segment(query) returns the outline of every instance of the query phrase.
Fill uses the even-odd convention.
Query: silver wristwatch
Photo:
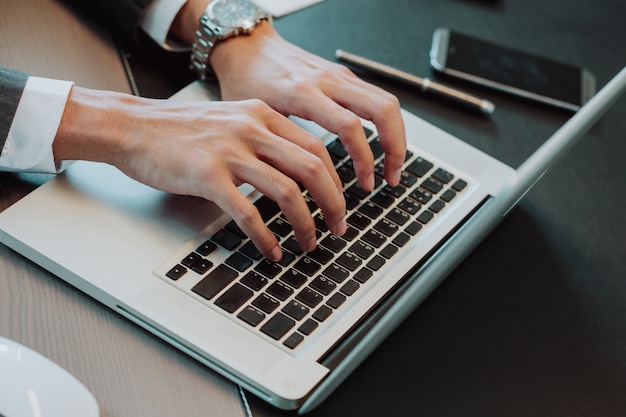
[[[208,5],[200,20],[199,28],[196,32],[196,40],[192,46],[191,63],[190,67],[199,75],[200,79],[204,80],[214,75],[209,62],[209,58],[215,45],[219,42],[234,36],[248,34],[263,20],[271,20],[271,15],[258,7],[249,0],[212,0]]]

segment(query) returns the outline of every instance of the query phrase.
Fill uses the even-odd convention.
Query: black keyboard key
[[[375,271],[379,270],[385,264],[386,260],[381,256],[380,255],[376,255],[368,262],[367,267],[372,270]]]
[[[364,260],[368,258],[374,253],[375,249],[370,245],[366,243],[361,240],[358,240],[349,248],[350,252],[356,254],[360,258]],[[341,263],[340,261],[341,257],[336,262]]]
[[[225,260],[225,264],[226,264],[239,271],[242,272],[249,268],[253,264],[252,260],[239,252],[236,252],[231,255]]]
[[[421,208],[421,205],[415,201],[410,198],[405,199],[399,203],[398,207],[409,214],[412,215],[416,214]]]
[[[420,157],[418,157],[413,161],[406,167],[407,171],[408,171],[417,176],[420,177],[424,176],[433,166],[432,163]]]
[[[240,252],[250,258],[254,260],[258,260],[261,259],[262,255],[261,253],[252,242],[253,241],[247,241],[239,250]]]
[[[270,281],[266,277],[254,271],[249,271],[245,276],[241,278],[239,282],[243,284],[256,291],[261,290]]]
[[[404,229],[406,233],[407,233],[413,236],[417,234],[422,228],[422,225],[416,221],[413,221]]]
[[[246,306],[237,316],[237,317],[253,327],[255,327],[265,318],[265,314],[251,306]]]
[[[388,245],[384,247],[382,251],[380,253],[384,258],[389,259],[398,252],[398,247],[397,247],[392,244],[388,244]]]
[[[406,188],[402,185],[392,186],[388,184],[382,190],[395,198],[399,198],[406,192]]]
[[[345,252],[339,256],[336,261],[338,264],[351,271],[355,270],[362,264],[362,260],[356,255],[349,252]]]
[[[341,165],[343,166],[338,167],[336,171],[341,180],[344,185],[352,181],[356,176],[355,172],[354,172],[353,168],[349,167],[345,165]]]
[[[317,310],[316,310],[312,316],[316,321],[322,322],[326,320],[332,314],[333,310],[329,307],[325,305],[323,305]]]
[[[228,250],[234,250],[242,241],[242,237],[229,230],[225,229],[220,229],[216,234],[215,233],[211,239],[216,243]]]
[[[417,182],[418,181],[418,177],[412,174],[407,171],[404,171],[401,173],[400,184],[408,188],[412,188]]]
[[[441,182],[445,184],[449,183],[454,177],[454,175],[447,171],[441,168],[439,168],[431,175],[435,178]]]
[[[195,262],[191,265],[191,269],[195,272],[201,275],[202,275],[208,271],[213,265],[213,263],[207,259],[203,258],[200,258]]]
[[[387,212],[386,218],[392,221],[400,226],[402,226],[407,222],[411,219],[410,218],[409,215],[405,212],[397,208],[393,208],[388,214]]]
[[[276,281],[267,288],[266,292],[270,295],[282,301],[286,300],[293,294],[294,290],[290,287],[284,283],[280,281]]]
[[[363,267],[355,274],[354,279],[358,282],[362,284],[369,280],[373,274],[372,270],[369,269],[365,267]]]
[[[295,236],[291,236],[282,243],[282,247],[288,251],[296,255],[299,255],[303,253],[303,252],[299,246]]]
[[[377,205],[369,201],[364,203],[360,208],[359,206],[358,212],[359,212],[366,215],[367,216],[372,219],[376,219],[378,217],[383,213],[383,209]]]
[[[345,158],[345,157],[349,155],[346,149],[340,140],[336,139],[330,143],[326,146],[327,150],[328,150],[329,154],[333,155],[340,160]]]
[[[311,277],[321,269],[321,265],[311,259],[307,257],[302,257],[293,267],[307,276]]]
[[[361,200],[365,199],[369,194],[370,196],[370,191],[367,191],[362,188],[358,182],[357,182],[350,186],[346,191],[358,199]]]
[[[281,311],[289,316],[294,319],[298,321],[302,320],[309,312],[309,308],[299,302],[295,300],[292,300],[284,306]]]
[[[428,207],[430,211],[435,212],[433,213],[438,213],[445,208],[445,203],[441,200],[436,200]]]
[[[254,204],[259,212],[264,222],[266,222],[276,215],[280,210],[278,204],[269,198],[265,196],[261,196]]]
[[[431,193],[421,189],[415,189],[410,195],[411,198],[422,204],[425,204],[429,202],[432,198],[432,194]]]
[[[381,156],[383,155],[384,151],[380,142],[377,138],[369,142],[370,148],[373,154],[375,159],[377,159]]]
[[[204,256],[208,255],[216,249],[217,247],[214,243],[209,240],[207,240],[196,249],[197,252]]]
[[[285,346],[291,349],[295,349],[304,339],[304,336],[296,332],[293,332],[283,343]]]
[[[326,303],[326,304],[334,309],[336,309],[340,307],[346,300],[347,299],[345,295],[344,295],[339,292],[333,294]]]
[[[447,203],[448,203],[453,200],[456,196],[456,192],[454,190],[450,189],[448,189],[441,195],[441,199]]]
[[[281,259],[277,262],[280,266],[285,267],[287,267],[295,260],[296,256],[290,252],[287,252],[283,251],[283,255]]]
[[[236,223],[234,220],[231,220],[224,228],[229,231],[234,233],[244,239],[247,237],[243,231],[241,229]]]
[[[277,340],[281,339],[295,324],[294,320],[279,312],[267,321],[260,329],[264,333],[274,339]]]
[[[345,269],[338,265],[334,263],[329,266],[323,271],[323,275],[329,278],[338,283],[342,282],[349,276],[349,272]]]
[[[398,230],[399,229],[397,224],[385,218],[382,218],[378,223],[374,225],[374,229],[378,231],[388,237],[390,237],[394,235]]]
[[[300,288],[303,285],[308,281],[308,278],[303,274],[292,268],[291,268],[281,276],[279,279],[286,283],[292,287],[296,289]]]
[[[190,267],[196,262],[202,258],[198,253],[192,252],[183,259],[182,258],[181,263],[183,266]]]
[[[237,272],[224,264],[220,264],[202,280],[192,288],[192,291],[201,296],[209,300],[213,298],[216,294],[220,292],[238,276]]]
[[[232,313],[239,309],[245,302],[253,296],[253,291],[246,287],[238,283],[236,283],[215,300],[215,304],[229,313]]]
[[[322,213],[319,213],[313,217],[316,227],[316,229],[322,232],[326,232],[329,230]]]
[[[335,253],[339,252],[347,245],[346,241],[337,236],[333,235],[329,235],[319,243],[324,247],[330,250]]]
[[[443,184],[431,177],[430,177],[426,179],[419,185],[423,188],[429,191],[434,194],[437,194],[443,188]]]
[[[354,294],[360,287],[360,284],[354,280],[349,280],[341,287],[340,292],[345,295],[350,296]]]
[[[310,287],[314,290],[324,295],[328,295],[333,292],[336,288],[336,284],[334,282],[323,276],[319,276],[311,282]]]
[[[314,308],[323,301],[323,296],[312,289],[308,287],[306,287],[296,295],[296,300],[300,301],[309,307]]]
[[[406,232],[402,232],[396,236],[393,240],[392,243],[399,247],[403,246],[410,241],[410,237]]]
[[[352,195],[346,192],[343,193],[346,203],[346,208],[347,210],[351,210],[355,208],[360,202],[361,201]]]
[[[177,280],[181,278],[187,271],[187,270],[184,266],[177,264],[169,270],[166,274],[167,277],[173,280]]]
[[[383,190],[381,190],[375,195],[370,200],[379,206],[380,206],[384,208],[388,208],[393,204],[395,200],[394,196],[388,193]]]
[[[315,320],[311,319],[307,319],[306,321],[299,326],[298,331],[303,334],[305,335],[309,335],[313,333],[319,326],[319,325]]]
[[[292,227],[284,218],[278,217],[271,222],[268,227],[272,232],[284,238],[292,231]]]
[[[366,243],[376,248],[381,247],[387,240],[386,236],[376,231],[377,230],[370,229],[363,235],[361,239]]]
[[[351,225],[360,230],[364,230],[371,222],[371,220],[366,216],[357,211],[350,215],[347,219],[347,223]]]
[[[459,179],[450,187],[454,190],[458,192],[462,191],[467,185],[467,184],[464,180],[460,179]]]
[[[268,295],[262,292],[251,304],[266,313],[272,313],[275,309],[279,307],[280,303],[276,300]]]
[[[312,259],[318,263],[322,265],[327,264],[334,256],[332,252],[318,245],[314,251],[307,253],[307,256]]]
[[[359,234],[359,230],[349,225],[348,225],[346,233],[345,233],[340,237],[343,239],[347,241],[351,241],[355,239]]]
[[[254,269],[258,272],[264,275],[269,278],[273,278],[282,272],[282,267],[276,263],[266,259],[264,259],[258,263]]]
[[[428,211],[423,211],[417,218],[418,221],[423,224],[427,224],[434,216],[432,212]]]

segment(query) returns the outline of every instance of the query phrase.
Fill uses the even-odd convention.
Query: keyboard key
[[[423,224],[427,224],[434,216],[431,211],[423,211],[417,218],[418,221]]]
[[[205,274],[213,265],[213,263],[207,259],[203,258],[200,258],[195,262],[191,265],[191,269],[195,272],[201,275]]]
[[[220,229],[217,233],[213,235],[211,239],[216,243],[228,250],[234,250],[242,241],[242,237],[229,230],[225,229]]]
[[[187,270],[184,266],[177,264],[169,270],[166,274],[167,277],[173,280],[177,280],[181,278],[187,271]]]
[[[467,184],[464,180],[460,179],[459,179],[450,187],[454,190],[458,192],[462,191],[467,185]]]
[[[346,241],[337,236],[330,234],[320,242],[321,245],[335,253],[337,253],[343,249],[347,245]]]
[[[207,240],[197,248],[196,249],[197,252],[204,256],[208,255],[216,249],[217,247],[214,243],[209,240]]]
[[[281,339],[295,324],[294,320],[279,312],[267,321],[260,329],[264,333],[276,340]]]
[[[415,201],[410,198],[407,198],[403,200],[403,201],[399,203],[398,207],[406,212],[411,215],[415,214],[421,209],[421,205]]]
[[[248,324],[255,327],[265,318],[265,314],[251,306],[247,306],[236,316]]]
[[[322,322],[326,320],[332,314],[333,310],[329,307],[325,305],[321,305],[319,309],[315,311],[312,317],[316,320],[320,322]]]
[[[378,217],[383,213],[383,209],[377,205],[373,203],[368,201],[363,204],[358,210],[360,213],[364,214],[370,218],[372,219],[376,219]]]
[[[362,264],[362,260],[356,255],[349,252],[345,252],[339,256],[336,261],[338,264],[351,271],[355,270]]]
[[[316,249],[308,253],[308,257],[322,265],[327,264],[334,256],[332,252],[320,246],[317,246]]]
[[[181,263],[183,266],[190,267],[196,262],[202,258],[198,253],[192,252],[183,259],[182,258]]]
[[[347,219],[347,223],[351,225],[360,230],[363,230],[367,228],[371,222],[371,220],[366,216],[357,211],[350,215]]]
[[[270,281],[266,277],[254,271],[250,271],[243,277],[240,280],[241,283],[256,291],[260,290]]]
[[[337,264],[333,263],[324,270],[323,273],[325,276],[331,279],[335,282],[340,283],[344,281],[349,275],[348,271]]]
[[[396,236],[393,240],[392,243],[399,247],[403,246],[410,241],[410,235],[404,232],[402,232]]]
[[[398,252],[398,247],[397,247],[392,244],[387,244],[380,253],[384,258],[389,259]]]
[[[375,203],[379,206],[384,208],[388,208],[395,202],[395,198],[391,195],[383,190],[382,190],[372,197],[371,201]]]
[[[301,290],[295,298],[300,301],[309,307],[313,308],[317,306],[321,302],[323,301],[323,296],[315,291],[308,287],[305,287],[302,291]]]
[[[295,237],[294,236],[290,236],[289,238],[282,243],[282,247],[288,251],[296,255],[299,255],[303,253],[303,252],[299,246]]]
[[[355,274],[354,279],[358,282],[362,284],[366,282],[373,275],[373,271],[365,267],[363,267]]]
[[[239,250],[240,252],[250,258],[254,260],[258,260],[262,258],[262,254],[261,253],[252,242],[253,241],[247,241]]]
[[[413,236],[415,235],[422,229],[422,225],[416,221],[413,221],[404,229],[406,233],[407,233]]]
[[[230,256],[226,259],[225,263],[238,271],[242,272],[249,268],[253,264],[252,260],[239,252],[235,252]]]
[[[302,257],[294,266],[294,268],[306,275],[310,277],[317,273],[321,269],[321,265],[311,259],[307,257]]]
[[[422,204],[426,204],[427,203],[432,199],[432,195],[431,193],[424,190],[418,188],[418,189],[414,190],[409,196],[413,199]]]
[[[269,278],[273,278],[282,272],[282,267],[276,263],[268,260],[264,259],[258,263],[254,269],[258,272],[264,275]]]
[[[419,177],[423,176],[433,167],[432,163],[420,157],[418,157],[406,167],[406,170],[415,175]]]
[[[332,308],[335,309],[339,308],[346,300],[346,296],[338,292],[338,293],[333,294],[329,299],[326,304]]]
[[[375,249],[370,245],[358,239],[349,249],[350,251],[355,254],[362,259],[366,259],[370,257],[374,253]],[[339,264],[339,258],[338,261]]]
[[[385,243],[387,238],[382,234],[375,230],[371,229],[363,235],[361,239],[366,243],[376,248],[378,248]]]
[[[253,291],[242,285],[238,283],[236,283],[222,294],[215,302],[215,304],[230,313],[232,313],[239,309],[245,302],[253,296]]]
[[[313,333],[319,326],[318,322],[312,319],[307,319],[298,329],[299,332],[305,335],[309,335]]]
[[[276,215],[280,210],[278,204],[269,198],[265,196],[261,196],[254,204],[259,212],[264,222],[266,222]]]
[[[402,171],[400,180],[400,184],[408,188],[412,188],[417,182],[418,181],[418,177],[412,174],[407,171]]]
[[[311,288],[324,295],[328,295],[336,289],[336,285],[334,282],[323,276],[319,276],[312,281],[310,285]]]
[[[192,291],[201,296],[209,300],[213,298],[216,294],[220,292],[238,276],[237,272],[224,264],[220,264],[202,280],[192,288]]]
[[[251,304],[266,313],[272,313],[275,309],[279,307],[280,303],[276,300],[268,295],[262,292]]]
[[[296,332],[294,332],[282,343],[287,347],[291,349],[295,349],[304,339],[304,336]]]
[[[271,222],[268,227],[272,232],[284,238],[292,231],[291,225],[284,219],[278,217]]]
[[[341,160],[348,156],[348,153],[346,149],[340,140],[336,139],[329,143],[326,148],[330,154]]]
[[[447,203],[448,203],[454,199],[456,195],[456,193],[454,190],[450,189],[448,189],[441,195],[441,199]]]
[[[292,287],[296,289],[300,288],[303,285],[308,281],[308,278],[303,274],[292,268],[291,268],[281,276],[280,280],[286,283]]]
[[[405,212],[397,208],[393,208],[390,212],[387,213],[386,218],[392,221],[400,226],[402,226],[407,222],[411,219],[410,218],[409,215]]]
[[[291,300],[281,311],[289,316],[294,319],[298,321],[302,320],[310,311],[306,306],[295,300]]]
[[[341,287],[340,291],[345,295],[350,296],[354,294],[360,287],[359,283],[354,280],[349,280]]]
[[[382,256],[378,255],[376,255],[367,263],[367,267],[372,270],[375,271],[379,270],[385,264],[386,260]]]
[[[439,168],[431,175],[435,178],[441,182],[445,184],[449,183],[454,177],[454,175],[445,170],[441,168]]]
[[[384,218],[378,222],[374,227],[374,229],[375,229],[383,234],[388,237],[390,237],[395,234],[398,230],[398,225],[395,223],[385,218]]]
[[[282,301],[286,300],[293,294],[294,290],[290,287],[280,281],[276,281],[267,288],[266,292],[270,295]]]
[[[431,192],[431,193],[436,194],[443,188],[443,185],[438,181],[431,177],[430,177],[426,179],[419,185],[423,188]]]
[[[428,208],[429,210],[435,213],[439,213],[444,207],[445,209],[445,203],[441,200],[435,200]]]

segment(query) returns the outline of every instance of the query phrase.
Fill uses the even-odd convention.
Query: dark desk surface
[[[516,209],[381,346],[311,416],[371,415],[478,416],[626,416],[626,195],[620,183],[626,176],[626,98],[622,98],[576,147],[527,196]],[[625,1],[575,2],[568,0],[397,0],[390,2],[370,0],[329,0],[274,22],[284,37],[330,60],[338,47],[422,76],[429,75],[428,52],[434,28],[446,26],[586,67],[595,74],[601,87],[626,64]],[[398,84],[367,78],[397,94],[405,108],[515,167],[569,117],[568,113],[463,84],[454,84],[496,102],[496,113],[490,118],[482,118],[425,97]],[[151,337],[140,338],[135,328],[87,301],[89,316],[104,315],[102,326],[120,328],[115,336],[158,357],[171,350]],[[186,75],[161,78],[142,64],[142,56],[130,54],[130,61],[148,82],[139,84],[142,95],[168,96],[185,81]],[[284,414],[249,396],[254,417]],[[37,269],[4,249],[0,255],[9,261],[9,267]],[[174,355],[186,372],[194,364]],[[210,380],[211,372],[199,371],[194,379]],[[72,292],[63,285],[55,285],[54,291]],[[40,281],[48,276],[44,271],[34,270]],[[133,415],[146,415],[139,405]],[[136,369],[149,374],[147,366]],[[118,379],[127,383],[125,374]]]

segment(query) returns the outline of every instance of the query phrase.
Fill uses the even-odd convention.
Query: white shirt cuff
[[[189,50],[190,46],[179,42],[169,37],[170,29],[175,18],[187,0],[153,0],[144,11],[140,21],[140,25],[145,32],[156,42],[166,50],[177,51]]]
[[[0,156],[0,168],[6,171],[56,173],[64,169],[64,164],[55,164],[52,147],[73,83],[30,76],[28,80],[19,103],[4,147]]]

